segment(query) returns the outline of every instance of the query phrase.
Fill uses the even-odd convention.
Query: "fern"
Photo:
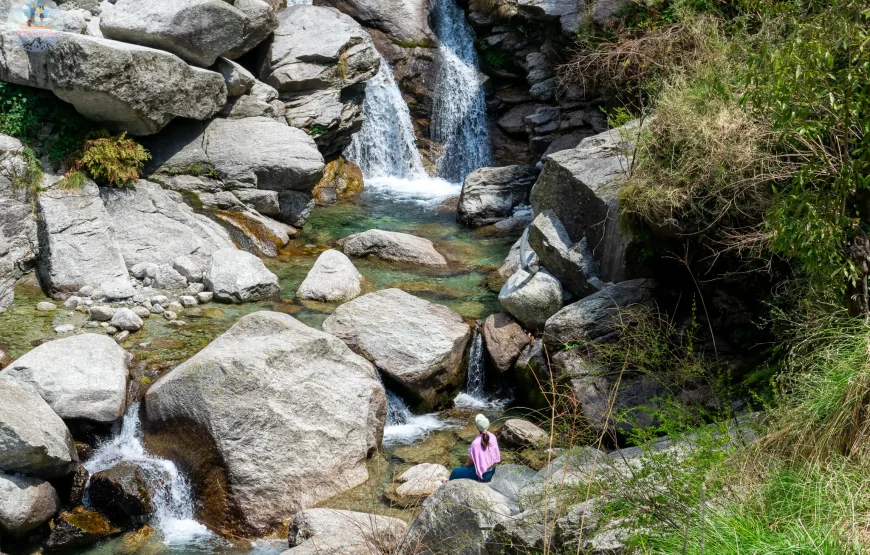
[[[107,131],[101,131],[94,134],[95,138],[86,141],[81,158],[78,162],[77,166],[86,170],[95,180],[106,183],[111,186],[121,188],[131,186],[139,177],[144,167],[144,162],[151,158],[150,153],[143,147],[132,139],[127,138],[125,133],[110,137]]]

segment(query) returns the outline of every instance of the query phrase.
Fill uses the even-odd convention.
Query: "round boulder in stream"
[[[264,311],[247,315],[192,358],[156,382],[145,395],[149,427],[145,440],[150,451],[178,462],[190,472],[200,508],[197,518],[214,529],[237,535],[262,535],[280,528],[287,517],[368,480],[366,460],[380,445],[386,416],[386,395],[374,367],[335,337],[309,327],[286,314]]]
[[[149,477],[143,469],[134,463],[122,462],[112,467],[96,473],[91,477],[88,492],[92,507],[109,516],[113,522],[125,525],[143,521],[153,513],[152,501],[154,484],[149,482]]]
[[[452,399],[464,378],[462,362],[466,347],[471,336],[471,330],[459,314],[444,306],[428,302],[398,289],[389,289],[365,295],[340,306],[323,324],[323,330],[340,338],[355,351],[363,354],[383,372],[405,398],[412,399],[426,411]]]

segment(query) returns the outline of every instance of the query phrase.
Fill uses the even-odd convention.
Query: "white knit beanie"
[[[489,429],[490,424],[489,420],[482,414],[478,414],[475,418],[475,423],[477,427],[480,432],[484,432]]]

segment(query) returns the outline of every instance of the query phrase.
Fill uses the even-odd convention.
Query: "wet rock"
[[[290,523],[288,541],[291,548],[281,555],[312,555],[332,553],[347,555],[368,555],[372,553],[393,553],[407,529],[407,525],[399,519],[357,512],[318,508],[305,510],[294,515]]]
[[[549,318],[544,329],[546,343],[552,347],[559,347],[571,342],[582,341],[606,342],[616,340],[621,332],[621,327],[631,322],[631,307],[642,310],[652,308],[656,283],[651,279],[638,279],[611,285],[594,294],[563,308]]]
[[[96,510],[108,516],[112,522],[127,525],[136,522],[143,521],[152,515],[154,510],[152,503],[155,488],[160,486],[154,483],[154,476],[149,476],[140,466],[130,462],[122,462],[108,469],[97,472],[91,476],[88,490],[91,506]]]
[[[470,480],[455,480],[449,482],[440,488],[423,503],[421,511],[411,523],[406,537],[400,549],[400,553],[433,555],[443,553],[470,555],[482,552],[487,539],[493,527],[500,522],[512,515],[513,504],[508,498],[483,483]]]
[[[637,273],[628,255],[631,239],[618,229],[618,191],[627,179],[631,163],[629,139],[638,131],[635,123],[584,139],[577,148],[551,154],[545,160],[543,170],[530,195],[531,203],[537,215],[551,209],[564,226],[571,242],[576,242],[586,237],[601,270],[601,278],[606,281],[622,281]]]
[[[315,205],[315,202],[311,193],[299,191],[285,191],[278,194],[279,213],[276,217],[281,221],[297,228],[302,228],[310,217]]]
[[[9,27],[0,36],[0,46],[5,62],[0,70],[0,80],[50,90],[63,100],[73,105],[77,111],[89,119],[137,135],[155,134],[176,117],[204,120],[215,115],[226,102],[226,88],[223,77],[217,73],[189,66],[178,57],[170,53],[102,38],[61,32],[53,46],[40,56],[40,63],[32,63],[31,54],[21,48]]]
[[[104,538],[118,534],[122,531],[117,528],[104,516],[94,511],[88,510],[80,506],[72,511],[60,513],[54,520],[54,526],[45,545],[46,550],[55,550],[66,549],[91,545]]]
[[[341,241],[342,248],[345,254],[358,257],[373,256],[386,260],[411,263],[429,266],[445,266],[448,262],[434,247],[430,240],[408,234],[374,229],[351,235]]]
[[[210,267],[204,279],[204,283],[218,301],[236,303],[242,303],[265,299],[278,294],[280,290],[277,276],[268,270],[260,259],[248,253],[234,249],[223,249],[213,253]]]
[[[101,14],[100,31],[107,38],[158,49],[173,53],[188,63],[202,67],[212,66],[221,54],[240,47],[246,38],[246,31],[250,33],[250,22],[245,14],[228,3],[220,0],[151,0],[147,2],[121,0],[116,4],[111,4]]]
[[[479,227],[495,223],[511,216],[516,205],[528,204],[529,193],[540,171],[532,166],[508,166],[499,168],[481,168],[468,175],[463,184],[462,191],[457,209],[457,222],[470,227]]]
[[[511,369],[523,350],[530,342],[528,333],[508,314],[501,312],[490,316],[485,320],[482,329],[483,338],[490,359],[497,370],[502,373],[506,372]]]
[[[543,269],[533,275],[523,270],[518,270],[514,275],[510,277],[501,290],[498,297],[499,302],[503,310],[516,318],[525,329],[535,331],[543,329],[548,318],[558,312],[562,305],[562,287],[557,279]]]
[[[195,166],[212,168],[226,188],[254,188],[277,191],[292,190],[310,191],[322,176],[324,161],[313,139],[304,131],[266,117],[251,117],[242,119],[216,119],[207,124],[185,122],[174,125],[158,138],[147,143],[153,155],[152,167],[161,172],[174,173]]]
[[[205,523],[219,528],[254,535],[280,526],[286,515],[310,506],[367,480],[366,457],[380,445],[386,413],[386,395],[373,366],[334,337],[310,328],[286,314],[263,311],[244,316],[230,329],[189,360],[156,382],[146,393],[147,417],[158,435],[163,433],[163,452],[191,465],[196,488],[213,503],[234,508],[229,517],[214,516]],[[207,447],[219,456],[220,468],[203,468],[196,450]],[[219,476],[223,467],[230,470],[219,484],[204,479]],[[185,430],[200,430],[193,436]]]
[[[353,197],[363,192],[364,184],[362,170],[354,163],[340,158],[328,163],[325,167],[323,177],[313,190],[313,195],[317,205],[322,206],[333,205],[336,201]]]
[[[131,356],[110,339],[100,334],[86,333],[44,343],[19,358],[0,373],[0,381],[28,384],[34,387],[55,413],[65,419],[85,419],[100,422],[113,422],[122,416],[125,410],[128,369]]]
[[[599,277],[599,267],[587,245],[585,236],[577,245],[573,245],[563,225],[552,210],[546,210],[537,216],[530,227],[529,244],[538,256],[540,263],[560,281],[565,288],[581,298],[596,292],[604,286]]]
[[[313,300],[324,302],[345,302],[357,297],[361,292],[361,286],[362,276],[345,255],[338,251],[330,249],[321,254],[297,291],[297,298]]]
[[[114,235],[112,222],[99,195],[99,190],[94,182],[88,182],[82,190],[71,190],[54,188],[39,195],[37,206],[38,230],[40,245],[38,268],[41,283],[49,294],[64,296],[78,292],[84,285],[99,286],[105,282],[116,280],[127,283],[120,295],[132,296],[132,286],[129,282],[126,267]]]
[[[0,380],[0,445],[5,446],[0,452],[0,471],[11,472],[19,472],[47,477],[62,476],[73,470],[78,463],[78,459],[70,432],[64,423],[32,386],[10,380]]]
[[[458,314],[449,308],[423,300],[397,289],[389,289],[365,295],[340,306],[323,324],[323,330],[338,337],[370,360],[396,385],[403,396],[427,408],[433,408],[451,399],[464,377],[462,362],[466,346],[471,336],[471,330]]]
[[[141,263],[148,263],[171,266],[179,256],[188,256],[203,268],[207,267],[212,253],[220,249],[234,247],[224,228],[202,215],[196,214],[184,203],[180,194],[162,189],[157,183],[141,180],[132,188],[121,189],[103,188],[101,193],[111,220],[122,256],[128,267],[132,268]]]
[[[142,320],[133,310],[126,308],[119,308],[115,313],[110,322],[112,326],[120,330],[135,332],[142,328],[143,324]]]
[[[538,448],[546,446],[549,442],[549,434],[538,426],[526,420],[513,418],[506,420],[498,436],[499,442],[507,446],[519,448],[529,447],[534,448]]]
[[[14,537],[21,537],[50,520],[60,508],[60,503],[57,494],[51,484],[41,479],[10,475],[0,472],[0,529]]]

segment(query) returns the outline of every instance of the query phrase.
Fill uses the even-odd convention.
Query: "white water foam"
[[[450,428],[452,425],[439,419],[437,414],[429,414],[417,415],[413,414],[403,399],[391,391],[387,389],[388,411],[383,441],[384,445],[411,444],[426,438],[433,431]]]
[[[433,11],[435,32],[440,41],[436,87],[431,125],[432,140],[443,145],[443,152],[437,163],[437,172],[439,176],[450,181],[461,183],[468,174],[478,168],[490,165],[492,160],[485,95],[480,82],[479,62],[474,45],[475,33],[466,20],[464,11],[457,5],[456,0],[437,0]]]
[[[134,463],[145,472],[149,482],[155,489],[155,494],[152,500],[155,511],[151,524],[161,535],[166,545],[179,545],[194,546],[222,541],[203,525],[195,520],[192,493],[188,482],[171,461],[155,457],[147,453],[142,442],[142,434],[138,403],[130,406],[123,419],[120,432],[99,447],[94,454],[84,465],[91,475],[110,468],[122,462]]]
[[[394,177],[383,177],[367,179],[365,183],[367,190],[379,194],[387,195],[400,200],[408,200],[426,203],[432,203],[461,193],[461,185],[448,182],[442,179],[425,176],[411,179]]]

